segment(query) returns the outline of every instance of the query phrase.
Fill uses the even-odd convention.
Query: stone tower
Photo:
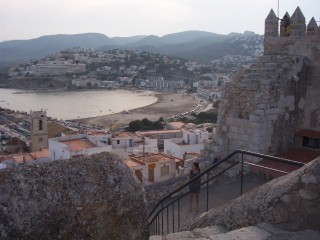
[[[309,23],[307,27],[307,35],[310,36],[319,36],[320,32],[316,22],[314,18],[313,16]]]
[[[48,148],[48,126],[46,112],[47,111],[32,111],[30,112],[31,122],[31,135],[32,145],[31,149],[33,152]]]
[[[291,22],[292,34],[293,37],[304,37],[306,34],[306,23],[305,18],[299,7],[297,7],[291,18]]]
[[[265,36],[270,37],[274,37],[278,36],[278,19],[275,14],[272,8],[268,15],[266,19],[265,20]]]
[[[291,35],[281,34],[278,29],[278,19],[272,9],[265,21],[264,54],[257,62],[249,67],[238,72],[232,77],[232,81],[228,83],[222,95],[221,103],[219,104],[216,134],[213,138],[213,142],[206,144],[204,151],[205,158],[212,159],[219,153],[225,156],[239,149],[268,154],[280,153],[298,145],[296,140],[301,132],[315,132],[320,133],[320,41],[319,28],[313,18],[306,29],[305,18],[298,6],[291,18]]]

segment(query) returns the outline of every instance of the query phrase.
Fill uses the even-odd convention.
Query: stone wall
[[[205,147],[205,157],[213,157],[217,152],[221,152],[225,155],[229,154],[238,149],[243,149],[266,154],[272,154],[284,151],[294,146],[294,135],[299,129],[304,128],[320,131],[320,97],[320,80],[320,37],[308,36],[304,38],[275,38],[269,37],[269,44],[276,46],[283,46],[284,52],[277,50],[277,55],[265,54],[256,63],[234,75],[233,80],[227,85],[219,108],[217,134],[212,144]]]
[[[0,239],[122,239],[148,239],[147,210],[142,186],[135,181],[130,171],[117,156],[107,153],[103,153],[86,158],[56,161],[39,165],[33,165],[0,171]]]
[[[191,230],[219,224],[223,224],[230,229],[237,229],[242,227],[255,225],[262,222],[267,222],[288,230],[295,231],[303,230],[307,229],[320,230],[320,157],[299,169],[285,176],[273,180],[255,189],[228,203],[203,214],[196,218],[191,220],[182,227],[182,230]]]

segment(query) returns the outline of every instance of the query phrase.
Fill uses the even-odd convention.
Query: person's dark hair
[[[199,164],[198,162],[194,162],[193,164],[198,170],[199,171],[200,171]]]
[[[197,169],[200,173],[200,170],[199,163],[197,162],[193,162],[192,165],[194,165]],[[191,178],[191,174],[192,170],[191,168],[189,175],[190,180]]]

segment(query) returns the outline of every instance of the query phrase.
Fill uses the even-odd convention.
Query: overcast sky
[[[278,0],[0,0],[0,41],[37,38],[44,35],[61,34],[71,34],[93,32],[101,33],[111,37],[117,36],[152,35],[162,36],[166,34],[190,30],[199,30],[223,34],[227,34],[231,32],[242,32],[249,30],[263,35],[264,29],[264,21],[271,8],[278,13]],[[313,16],[320,22],[320,0],[279,0],[280,4],[279,12],[282,17],[287,10],[291,16],[298,5],[304,14],[308,23]]]

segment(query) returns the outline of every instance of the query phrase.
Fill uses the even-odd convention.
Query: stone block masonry
[[[278,21],[272,10],[266,20],[265,49],[264,56],[260,57],[256,64],[251,65],[250,68],[242,70],[233,76],[232,80],[226,87],[219,108],[216,137],[220,141],[215,141],[205,149],[205,157],[211,157],[216,155],[216,148],[222,149],[223,155],[227,155],[239,148],[266,154],[272,154],[281,152],[293,147],[294,133],[303,128],[320,131],[320,83],[319,79],[320,73],[320,36],[318,32],[314,34],[302,34],[304,18],[301,11],[298,7],[293,17],[297,18],[295,24],[299,24],[294,28],[296,33],[289,37],[279,37],[277,25]],[[315,29],[314,23],[309,29]]]

